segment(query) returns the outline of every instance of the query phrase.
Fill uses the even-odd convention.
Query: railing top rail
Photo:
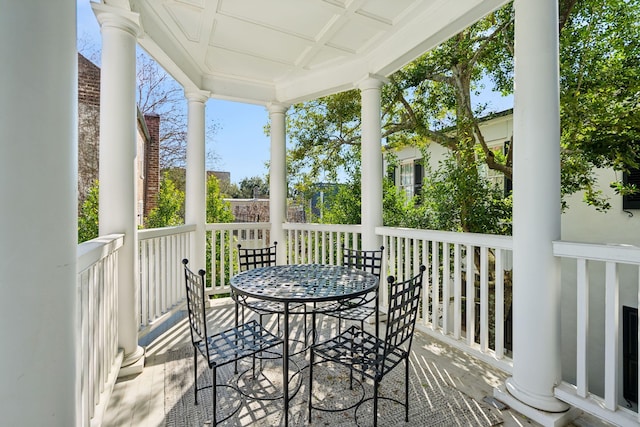
[[[206,223],[206,231],[219,230],[234,230],[238,229],[251,230],[261,230],[265,229],[268,230],[271,226],[271,222],[236,222],[232,223]]]
[[[599,261],[613,261],[621,263],[640,265],[640,247],[632,245],[622,244],[599,244],[578,242],[562,241],[553,241],[554,256],[570,258],[581,258]]]
[[[361,232],[362,226],[358,224],[354,225],[355,224],[328,224],[306,223],[284,223],[282,227],[286,230],[309,230],[314,231],[337,232]]]
[[[181,225],[179,226],[175,226],[158,228],[138,230],[138,240],[143,240],[173,235],[183,233],[191,232],[196,230],[196,225]]]
[[[492,235],[488,234],[470,233],[415,229],[395,227],[376,227],[375,231],[377,235],[404,238],[409,238],[443,242],[494,248],[498,249],[513,250],[513,241],[511,236]]]
[[[77,272],[80,273],[117,250],[124,244],[124,234],[112,234],[99,237],[83,243],[79,244],[77,248]]]

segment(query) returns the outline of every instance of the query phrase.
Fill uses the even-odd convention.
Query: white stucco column
[[[77,425],[76,376],[76,323],[77,177],[77,95],[76,0],[55,1],[8,1],[0,6],[0,130],[0,219],[0,341],[3,345],[0,356],[0,424],[10,426]]]
[[[362,160],[361,171],[361,199],[362,248],[366,250],[373,250],[379,248],[381,240],[375,233],[375,228],[383,225],[383,191],[382,187],[383,177],[383,165],[381,143],[381,88],[383,84],[382,78],[368,77],[358,85],[361,92],[361,114],[362,118],[361,151]]]
[[[507,380],[507,389],[512,396],[529,406],[548,412],[563,412],[569,407],[554,397],[553,389],[560,379],[560,315],[559,311],[560,285],[559,262],[553,255],[552,241],[560,239],[561,233],[559,83],[558,9],[557,0],[541,0],[535,1],[515,0],[515,82],[514,105],[513,254],[513,376]]]
[[[184,92],[188,102],[187,149],[186,178],[185,205],[185,224],[196,224],[195,235],[191,241],[190,266],[195,271],[209,268],[206,264],[206,166],[205,143],[205,105],[210,96],[207,92],[197,91]]]
[[[287,219],[287,192],[286,169],[286,112],[289,106],[275,103],[272,103],[267,106],[270,118],[270,135],[271,141],[269,181],[270,189],[270,214],[271,230],[270,238],[271,242],[277,241],[277,264],[283,264],[286,260],[286,241],[283,224]]]
[[[92,7],[101,25],[102,42],[100,118],[99,213],[99,235],[125,233],[124,244],[119,252],[118,279],[118,325],[119,345],[124,351],[123,367],[129,367],[125,374],[130,374],[141,370],[144,352],[138,345],[138,315],[139,281],[137,228],[136,217],[136,137],[137,133],[135,92],[136,88],[136,36],[138,29],[138,14],[125,13],[101,4],[93,3]]]

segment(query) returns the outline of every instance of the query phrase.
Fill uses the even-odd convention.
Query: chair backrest
[[[342,259],[342,265],[355,268],[369,272],[380,278],[382,263],[382,255],[384,250],[384,246],[381,246],[379,250],[363,250],[347,249],[343,244],[342,249],[343,256]]]
[[[405,343],[404,350],[408,352],[410,349],[419,307],[420,297],[423,281],[423,274],[426,268],[422,264],[419,269],[419,273],[410,279],[400,282],[396,282],[394,276],[389,276],[387,280],[389,287],[389,297],[385,343],[385,360],[386,355],[393,352]]]
[[[207,334],[207,325],[205,309],[206,305],[205,290],[205,278],[206,272],[201,269],[197,274],[191,271],[187,265],[189,260],[183,259],[185,278],[187,301],[188,314],[192,339],[192,343],[206,342]]]
[[[238,244],[239,267],[241,272],[256,268],[276,265],[276,254],[277,242],[273,242],[272,246],[254,249],[250,248],[245,249],[241,247],[241,244]]]

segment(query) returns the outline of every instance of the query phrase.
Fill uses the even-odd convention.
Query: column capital
[[[141,27],[139,14],[134,12],[124,10],[101,3],[97,3],[91,2],[91,6],[101,28],[114,28],[124,30],[137,38],[141,32]]]
[[[361,81],[356,82],[356,87],[361,90],[376,89],[380,89],[384,84],[388,82],[387,78],[383,76],[372,74],[367,74],[367,75],[360,80]]]
[[[291,105],[277,102],[271,102],[266,105],[266,107],[270,115],[276,113],[282,113],[282,114],[286,113],[290,106]]]
[[[191,101],[205,103],[209,100],[211,93],[212,92],[195,89],[188,89],[190,90],[185,90],[185,96],[187,100],[191,102]]]

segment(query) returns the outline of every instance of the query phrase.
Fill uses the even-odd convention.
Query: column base
[[[537,404],[545,403],[545,407],[552,409],[543,409],[538,407],[534,407],[531,403],[525,403],[524,399],[519,396],[525,396],[532,398],[531,394],[517,391],[513,384],[512,378],[508,378],[505,384],[494,389],[494,397],[504,403],[512,409],[521,414],[546,427],[558,427],[566,425],[580,415],[581,411],[568,405],[554,397],[548,398],[543,398],[539,396],[535,396],[535,400]]]
[[[121,367],[118,374],[118,378],[121,378],[133,375],[138,375],[143,371],[145,360],[145,350],[142,346],[138,346],[135,351],[129,354],[124,356]]]

